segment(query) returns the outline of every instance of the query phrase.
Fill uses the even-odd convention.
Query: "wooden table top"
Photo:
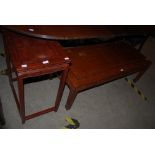
[[[34,25],[13,25],[11,26],[5,26],[6,29],[12,30],[16,32],[31,36],[36,37],[47,39],[65,40],[72,39],[80,39],[93,38],[97,38],[105,36],[109,36],[113,34],[104,26],[99,26],[77,25]]]
[[[152,34],[150,35],[155,35],[155,26],[147,25],[146,26],[142,25],[130,25],[132,26],[128,25],[127,26],[123,25],[122,26],[118,25],[104,26],[106,25],[11,25],[7,26],[2,26],[10,30],[23,34],[35,37],[47,39],[59,40],[78,39],[100,38],[113,37],[117,36],[134,35],[147,35]]]
[[[29,37],[24,36],[26,35],[17,35],[16,33],[12,33],[8,31],[7,30],[4,34],[5,36],[5,40],[7,43],[7,47],[10,52],[9,53],[10,58],[11,62],[19,75],[18,76],[23,74],[24,75],[30,75],[30,72],[36,70],[37,72],[40,71],[41,73],[42,69],[44,72],[46,69],[50,69],[52,73],[52,68],[56,69],[57,65],[60,68],[61,65],[66,63],[70,63],[70,61],[63,49],[61,45],[56,41],[48,40],[44,39],[40,39]]]

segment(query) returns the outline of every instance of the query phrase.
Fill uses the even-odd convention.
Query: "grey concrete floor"
[[[6,122],[4,128],[13,129],[62,129],[67,123],[65,120],[65,115],[80,120],[80,129],[109,129],[116,128],[128,129],[155,128],[155,51],[155,38],[150,37],[145,44],[141,52],[150,59],[154,63],[149,69],[143,76],[136,84],[148,99],[148,101],[143,101],[140,97],[128,84],[123,78],[98,87],[93,88],[83,92],[78,95],[71,110],[67,111],[65,109],[65,105],[67,98],[69,90],[66,85],[63,96],[58,112],[52,112],[33,119],[29,120],[24,124],[22,124],[19,114],[17,110],[14,98],[10,88],[7,76],[0,75],[0,94],[3,105]],[[25,85],[26,105],[26,113],[28,114],[45,108],[50,106],[54,101],[59,82],[60,81],[56,78],[52,80],[48,80],[27,84]],[[0,70],[6,68],[6,64],[4,58],[0,56]],[[0,52],[4,52],[2,40],[0,35]],[[131,79],[134,75],[127,78]]]

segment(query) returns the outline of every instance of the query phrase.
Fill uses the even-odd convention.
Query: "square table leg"
[[[19,108],[20,114],[22,121],[22,123],[25,123],[25,106],[24,93],[24,87],[23,80],[24,79],[20,78],[18,80],[18,86],[19,100],[20,107]]]
[[[55,110],[54,110],[56,113],[60,104],[60,100],[61,100],[65,85],[68,72],[68,65],[66,68],[62,73],[60,80],[59,88],[58,91],[55,103]]]

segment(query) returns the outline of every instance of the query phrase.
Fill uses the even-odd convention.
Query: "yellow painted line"
[[[138,94],[144,101],[147,101],[147,99],[139,88],[135,86],[135,85],[133,81],[126,78],[125,79],[128,83]]]
[[[68,123],[72,125],[76,125],[70,117],[66,116],[65,118]]]
[[[75,129],[79,128],[80,124],[79,120],[73,119],[75,118],[71,118],[67,116],[66,115],[65,119],[68,123],[69,124],[64,127],[67,129]]]

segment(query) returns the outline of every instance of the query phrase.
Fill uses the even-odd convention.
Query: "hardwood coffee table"
[[[72,62],[72,64],[68,75],[67,82],[68,85],[70,90],[68,98],[66,105],[66,110],[70,109],[78,93],[87,89],[118,79],[134,73],[138,73],[138,74],[134,80],[136,82],[143,74],[146,70],[151,64],[151,62],[144,57],[139,51],[132,47],[126,44],[122,43],[104,43],[102,44],[85,46],[69,48],[66,48],[67,55],[71,58]]]

